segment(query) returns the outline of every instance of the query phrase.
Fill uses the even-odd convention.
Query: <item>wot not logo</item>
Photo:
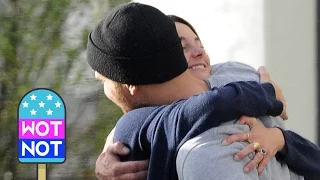
[[[60,96],[52,90],[46,89],[36,89],[27,93],[21,100],[18,109],[18,123],[17,121],[18,129],[18,158],[20,163],[50,164],[53,163],[63,163],[66,158],[66,111],[64,102]]]

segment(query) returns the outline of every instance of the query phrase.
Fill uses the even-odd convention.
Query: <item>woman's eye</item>
[[[200,48],[204,48],[203,44],[200,42],[197,44]]]
[[[184,50],[187,50],[189,47],[189,45],[184,45],[182,46]]]

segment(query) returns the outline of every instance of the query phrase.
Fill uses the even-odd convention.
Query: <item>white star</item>
[[[39,104],[40,109],[41,107],[44,108],[45,103],[43,103],[42,100]]]
[[[23,104],[23,108],[26,108],[24,107],[28,108],[28,104],[30,104],[25,101],[25,102],[21,104]]]
[[[53,97],[50,93],[47,97],[46,95],[47,99],[48,100],[52,100],[52,96]]]
[[[47,112],[46,110],[47,114],[48,115],[52,115],[53,112],[50,108]]]
[[[61,103],[59,102],[56,102],[55,104],[57,109],[59,107],[60,109]]]
[[[32,100],[36,100],[36,97],[38,97],[33,94],[31,97],[30,95],[31,99]]]
[[[30,112],[31,112],[31,115],[36,115],[37,110],[36,112],[33,108]]]

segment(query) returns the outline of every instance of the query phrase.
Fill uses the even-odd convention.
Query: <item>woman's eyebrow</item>
[[[180,36],[178,37],[182,40],[180,41],[186,41],[186,38],[182,36]],[[194,40],[197,41],[201,41],[199,37],[195,37]]]

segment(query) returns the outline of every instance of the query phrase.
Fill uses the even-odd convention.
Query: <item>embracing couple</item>
[[[304,179],[312,180],[320,178],[320,148],[293,132],[284,129],[283,120],[289,119],[286,112],[285,99],[281,90],[271,79],[266,69],[262,67],[257,71],[245,64],[230,62],[210,66],[210,61],[198,35],[190,23],[176,16],[167,16],[154,7],[138,3],[126,3],[116,7],[106,16],[101,21],[89,35],[87,56],[89,65],[95,72],[95,78],[103,82],[105,95],[123,110],[124,114],[117,123],[115,128],[109,136],[104,152],[100,154],[96,164],[96,171],[98,179],[162,179],[166,180],[181,179]]]

